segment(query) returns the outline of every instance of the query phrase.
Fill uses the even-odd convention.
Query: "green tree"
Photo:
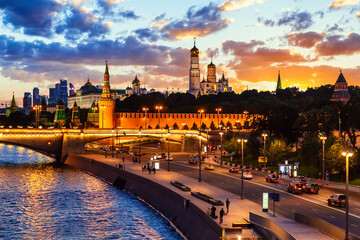
[[[169,125],[167,123],[164,129],[169,129]]]
[[[195,122],[194,121],[192,128],[191,126],[191,130],[198,130],[198,128]]]
[[[183,130],[189,130],[189,128],[186,124],[183,126]]]
[[[176,124],[178,123],[174,123],[173,125],[173,129],[179,129],[178,125]]]
[[[217,129],[216,128],[216,127],[213,121],[212,121],[210,125],[210,129],[213,130]]]
[[[207,129],[207,127],[205,123],[202,123],[201,127],[199,128],[203,130],[206,129]]]
[[[283,160],[287,160],[292,157],[293,157],[294,154],[293,154],[291,145],[287,145],[284,140],[274,140],[270,145],[269,149],[267,150],[268,164],[273,165],[275,165],[279,163],[283,163],[285,161]]]

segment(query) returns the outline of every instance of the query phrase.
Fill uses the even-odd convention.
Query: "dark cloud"
[[[65,38],[72,40],[77,40],[81,37],[83,33],[87,33],[89,37],[98,37],[108,32],[110,28],[103,23],[102,23],[101,19],[96,18],[95,16],[90,13],[86,13],[79,8],[72,6],[70,6],[67,12],[67,15],[63,22],[57,26],[55,30],[57,34],[65,34]]]
[[[233,63],[238,65],[241,61],[242,66],[254,67],[265,66],[269,66],[273,64],[283,64],[305,62],[310,61],[306,59],[299,53],[293,53],[288,49],[273,49],[264,47],[260,47],[265,43],[258,41],[253,41],[249,43],[241,42],[227,41],[222,44],[223,52],[227,54],[231,54],[234,55],[236,61]]]
[[[339,35],[327,37],[326,41],[324,41],[316,46],[316,50],[319,56],[324,56],[347,55],[351,55],[356,54],[360,52],[360,35],[356,33],[351,33],[345,38],[343,38]]]
[[[18,0],[0,0],[0,7],[3,11],[3,16],[2,20],[4,24],[8,24],[12,26],[16,29],[23,29],[24,34],[31,35],[37,35],[47,37],[52,34],[51,27],[52,29],[52,21],[54,17],[54,13],[58,11],[62,6],[57,2],[53,0],[33,0],[29,1],[25,0],[24,1]]]
[[[157,41],[161,38],[163,37],[163,33],[160,31],[156,29],[148,28],[142,28],[134,31],[134,32],[140,40],[148,40],[152,42],[156,42]]]
[[[339,25],[335,23],[334,25],[328,28],[327,32],[342,32],[345,30],[341,27],[339,27]]]
[[[322,40],[324,36],[324,34],[320,34],[315,32],[309,31],[311,32],[299,33],[294,33],[286,35],[286,37],[290,45],[295,46],[307,48],[311,48],[315,46],[318,42]]]
[[[124,18],[129,19],[137,19],[140,17],[136,15],[134,11],[130,10],[123,10],[125,11],[121,11],[117,14]]]
[[[275,25],[279,26],[286,25],[290,26],[292,27],[292,31],[298,31],[306,29],[313,25],[312,15],[309,12],[305,11],[301,12],[297,11],[289,11],[282,13],[282,14],[277,20],[267,19],[260,17],[258,18],[258,22],[263,24],[267,26],[273,27]]]
[[[209,35],[210,34],[221,30],[227,27],[229,20],[221,18],[221,11],[218,6],[211,2],[208,5],[198,9],[194,6],[190,7],[188,10],[185,18],[180,20],[174,20],[170,22],[160,29],[166,34],[168,38],[173,39],[179,39],[189,37],[197,36],[197,37]]]

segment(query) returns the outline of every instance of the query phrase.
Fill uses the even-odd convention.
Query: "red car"
[[[272,174],[270,174],[266,176],[266,182],[275,183],[281,182],[280,181],[280,177],[276,175]]]
[[[232,167],[229,169],[229,173],[239,173],[239,169],[234,167]]]

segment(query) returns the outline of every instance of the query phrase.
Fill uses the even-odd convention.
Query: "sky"
[[[32,92],[33,87],[39,87],[41,95],[48,95],[48,89],[61,79],[66,79],[78,89],[89,79],[95,85],[102,84],[105,60],[109,61],[110,83],[112,88],[125,89],[137,75],[142,85],[149,89],[177,91],[185,92],[188,88],[188,80],[190,56],[189,50],[193,47],[196,36],[196,45],[200,52],[201,75],[205,74],[212,55],[219,79],[224,72],[235,92],[239,93],[247,89],[256,89],[260,91],[275,90],[278,72],[281,71],[282,87],[297,87],[303,90],[327,84],[334,84],[341,69],[349,85],[358,85],[360,78],[360,0],[243,0],[195,1],[185,0],[179,1],[157,0],[16,0],[0,0],[0,104],[10,103],[13,91],[20,107],[24,92]]]

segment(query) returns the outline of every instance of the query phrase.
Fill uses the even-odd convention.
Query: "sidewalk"
[[[222,201],[225,203],[227,197],[230,201],[230,210],[228,214],[224,216],[223,224],[220,224],[218,219],[214,220],[223,228],[232,228],[232,223],[247,223],[250,211],[256,214],[270,219],[281,227],[287,231],[297,239],[315,239],[319,240],[324,239],[332,239],[316,229],[300,224],[290,219],[280,216],[272,217],[272,214],[262,212],[262,207],[255,203],[245,199],[241,200],[239,196],[215,187],[204,182],[199,182],[195,179],[173,172],[168,172],[162,169],[154,174],[150,174],[146,171],[141,171],[141,164],[137,163],[132,163],[129,158],[125,158],[125,164],[123,164],[122,156],[118,159],[109,157],[105,158],[103,155],[87,154],[84,157],[90,158],[116,167],[119,163],[125,166],[126,171],[133,173],[152,180],[168,188],[190,200],[193,203],[205,212],[211,207],[211,204],[205,202],[193,196],[191,196],[189,192],[184,192],[170,185],[170,181],[177,181],[191,188],[193,192],[197,191]],[[252,231],[250,232],[243,231],[242,235],[243,239],[248,237],[252,237]],[[226,213],[226,206],[216,207],[216,215],[218,215],[222,207]]]

